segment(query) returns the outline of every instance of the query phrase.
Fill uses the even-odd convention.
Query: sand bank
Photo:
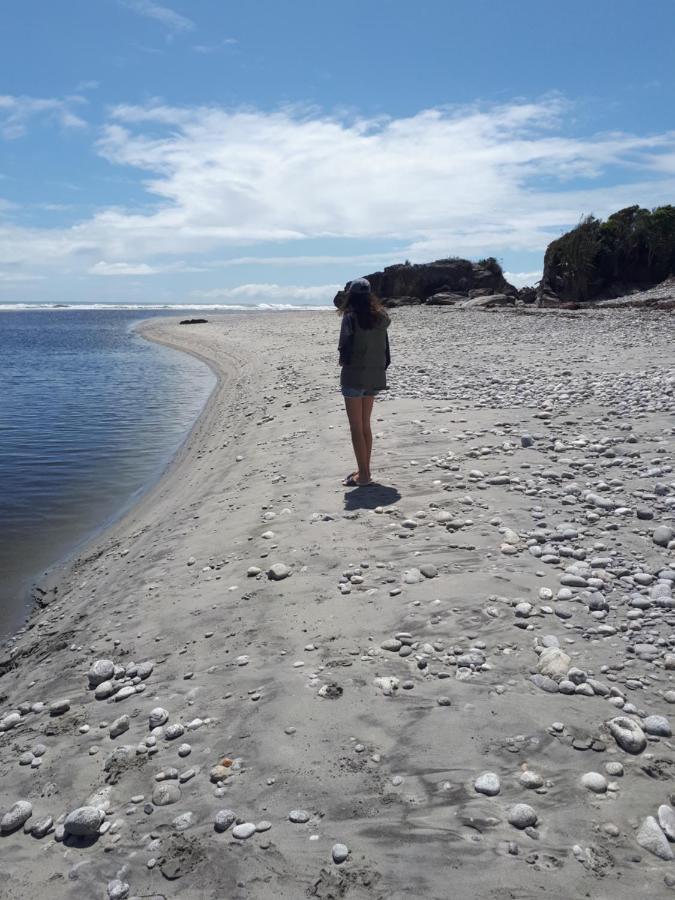
[[[632,311],[563,315],[397,310],[392,321],[392,391],[375,406],[374,488],[345,490],[339,481],[353,467],[336,379],[336,320],[329,314],[279,314],[182,327],[171,321],[147,325],[147,336],[206,359],[220,377],[218,387],[168,475],[131,512],[72,566],[1,665],[0,814],[23,800],[32,806],[26,825],[1,838],[4,896],[245,898],[526,897],[634,896],[648,885],[654,897],[666,894],[675,874],[669,843],[658,824],[659,808],[669,804],[675,758],[666,717],[673,700],[674,528],[672,319]],[[617,716],[628,717],[639,752],[628,751]]]

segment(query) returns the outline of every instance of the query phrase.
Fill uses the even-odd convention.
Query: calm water
[[[131,330],[134,323],[154,315],[167,315],[167,310],[67,310],[0,311],[0,637],[19,627],[27,612],[27,593],[34,578],[69,553],[96,528],[109,521],[159,475],[188,433],[216,381],[206,365],[184,354],[145,341]]]

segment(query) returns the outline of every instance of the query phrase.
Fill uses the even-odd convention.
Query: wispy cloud
[[[237,39],[233,38],[226,38],[213,44],[201,44],[193,45],[191,49],[195,52],[204,55],[215,53],[226,47],[237,45],[238,43]]]
[[[188,18],[176,12],[170,8],[156,3],[151,0],[121,0],[121,4],[139,15],[156,21],[173,33],[192,31],[195,27],[195,23]]]
[[[270,266],[269,284],[228,288],[223,291],[289,292],[274,268],[338,265],[349,271],[365,272],[406,257],[415,262],[451,255],[479,256],[542,252],[550,240],[590,211],[602,216],[633,202],[652,207],[675,196],[675,132],[644,135],[625,133],[578,135],[570,133],[570,105],[554,97],[530,103],[512,103],[489,108],[431,109],[406,117],[371,120],[322,115],[308,110],[234,111],[211,106],[184,108],[153,102],[143,106],[125,104],[112,110],[97,149],[112,165],[127,167],[147,191],[142,211],[111,205],[68,228],[0,227],[0,268],[20,263],[30,270],[118,275],[145,275],[187,270],[181,260],[197,260],[199,269],[221,269],[226,285],[235,266]],[[337,286],[324,284],[307,290],[330,292]],[[364,244],[387,252],[357,253]],[[0,124],[15,108],[0,107]],[[268,251],[271,242],[280,246],[278,254]],[[329,282],[332,271],[315,279]]]
[[[279,303],[324,304],[333,298],[335,294],[343,285],[334,284],[309,286],[281,285],[274,283],[250,283],[231,288],[223,288],[201,291],[197,290],[192,292],[191,298],[213,302],[256,303],[272,302]]]
[[[24,136],[28,129],[29,121],[37,119],[45,119],[56,123],[65,129],[80,128],[86,127],[86,122],[74,112],[74,109],[88,102],[78,94],[61,98],[39,98],[24,96],[0,95],[0,136],[7,140],[13,140]]]
[[[99,261],[89,269],[89,274],[108,276],[130,276],[149,275],[156,274],[156,270],[152,267],[144,263],[138,263],[116,262],[110,263],[103,261]]]

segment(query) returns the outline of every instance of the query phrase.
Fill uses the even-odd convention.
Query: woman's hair
[[[347,292],[346,298],[338,310],[338,314],[342,315],[348,312],[353,312],[361,329],[372,329],[379,317],[384,311],[384,306],[377,296],[371,292]]]

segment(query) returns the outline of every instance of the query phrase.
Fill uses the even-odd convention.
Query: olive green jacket
[[[386,312],[381,312],[372,328],[364,329],[359,326],[356,315],[352,312],[346,312],[343,317],[338,348],[340,356],[342,386],[377,391],[387,389],[386,372],[391,360],[388,335],[387,330],[390,324],[390,318]]]

